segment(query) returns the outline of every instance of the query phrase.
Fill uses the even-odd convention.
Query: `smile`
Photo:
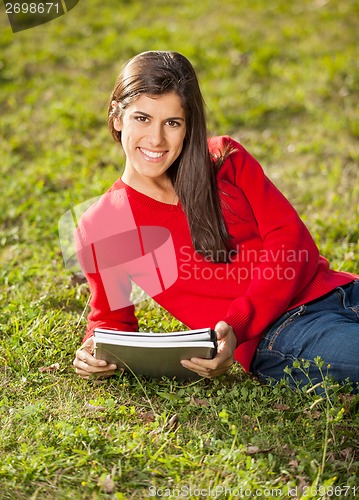
[[[154,152],[146,149],[140,148],[139,148],[142,153],[147,156],[151,158],[156,159],[160,158],[167,153],[165,152],[167,151],[159,152]]]

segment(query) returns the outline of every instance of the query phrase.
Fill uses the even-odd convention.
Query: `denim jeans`
[[[288,311],[268,328],[259,344],[252,363],[252,372],[262,380],[287,378],[291,385],[309,384],[310,380],[314,384],[323,380],[319,369],[314,360],[319,355],[324,362],[322,372],[331,376],[338,382],[343,382],[348,378],[353,382],[354,390],[358,392],[359,374],[359,279],[340,287],[322,297]],[[309,366],[306,374],[299,368],[292,367],[294,360],[308,361]],[[287,366],[292,368],[291,375],[287,376],[284,370]]]

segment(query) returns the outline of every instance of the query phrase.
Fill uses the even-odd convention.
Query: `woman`
[[[129,300],[132,280],[141,285],[159,304],[192,329],[210,327],[216,330],[219,343],[218,355],[212,360],[193,359],[182,362],[185,367],[204,377],[212,378],[225,373],[235,360],[261,378],[281,379],[284,369],[298,359],[311,362],[309,374],[313,382],[321,378],[314,360],[318,355],[325,361],[329,372],[340,382],[350,377],[353,382],[359,382],[359,276],[331,270],[292,206],[267,178],[258,162],[239,144],[228,137],[217,137],[207,140],[203,101],[195,73],[189,61],[179,53],[150,51],[137,55],[126,64],[118,78],[109,105],[109,126],[115,140],[121,143],[127,158],[123,175],[110,189],[81,219],[77,234],[78,255],[88,280],[92,294],[87,333],[74,361],[77,373],[85,379],[92,374],[111,375],[117,366],[93,358],[93,329],[100,326],[129,331],[138,329],[133,307]],[[304,377],[301,370],[293,369],[293,376],[300,382]]]

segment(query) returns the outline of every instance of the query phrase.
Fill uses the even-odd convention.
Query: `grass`
[[[299,211],[333,268],[357,272],[359,243],[358,121],[359,73],[357,36],[358,6],[356,1],[334,2],[316,0],[297,2],[228,1],[219,6],[214,0],[134,2],[92,0],[91,5],[82,1],[66,15],[40,27],[12,35],[2,6],[0,10],[1,161],[0,238],[1,271],[0,352],[1,387],[0,472],[1,499],[52,499],[143,498],[154,496],[204,498],[217,493],[217,498],[321,498],[338,497],[355,498],[358,472],[358,397],[323,381],[328,394],[324,401],[313,391],[290,391],[284,382],[274,388],[263,385],[234,366],[226,377],[190,384],[164,379],[157,382],[120,373],[110,380],[85,382],[74,374],[71,363],[86,326],[82,315],[88,298],[87,287],[74,281],[62,262],[56,223],[66,210],[103,192],[120,175],[124,158],[106,130],[106,103],[121,63],[139,51],[151,49],[175,49],[189,57],[198,71],[206,101],[211,134],[227,133],[239,139],[262,163],[266,171]],[[142,329],[169,330],[181,327],[176,320],[150,302],[137,307]],[[58,362],[59,370],[38,371]]]

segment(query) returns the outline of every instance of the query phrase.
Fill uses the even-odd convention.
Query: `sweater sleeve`
[[[138,322],[134,312],[134,307],[132,304],[126,307],[114,310],[110,308],[102,278],[98,272],[94,273],[86,274],[91,293],[90,307],[91,309],[88,318],[87,330],[85,335],[83,341],[92,336],[95,328],[100,327],[125,331],[138,331]],[[130,289],[127,290],[130,294]]]
[[[225,321],[232,326],[236,334],[239,344],[249,340],[260,334],[266,327],[287,310],[290,303],[313,278],[317,270],[319,259],[319,252],[309,232],[292,206],[287,200],[265,175],[261,166],[241,145],[233,141],[233,145],[237,150],[229,156],[232,179],[234,183],[242,192],[251,207],[262,243],[262,247],[257,253],[250,282],[245,294],[234,300],[229,307]]]
[[[126,224],[126,214],[127,204],[121,206],[121,192],[110,192],[105,195],[82,216],[74,235],[77,258],[89,284],[91,296],[87,330],[83,341],[92,336],[95,327],[101,327],[126,331],[138,331],[138,322],[134,312],[135,308],[130,299],[132,288],[132,283],[126,270],[120,263],[129,259],[133,251],[132,239],[137,234],[137,230],[121,231]],[[127,224],[127,229],[132,229],[132,219],[131,224]]]

